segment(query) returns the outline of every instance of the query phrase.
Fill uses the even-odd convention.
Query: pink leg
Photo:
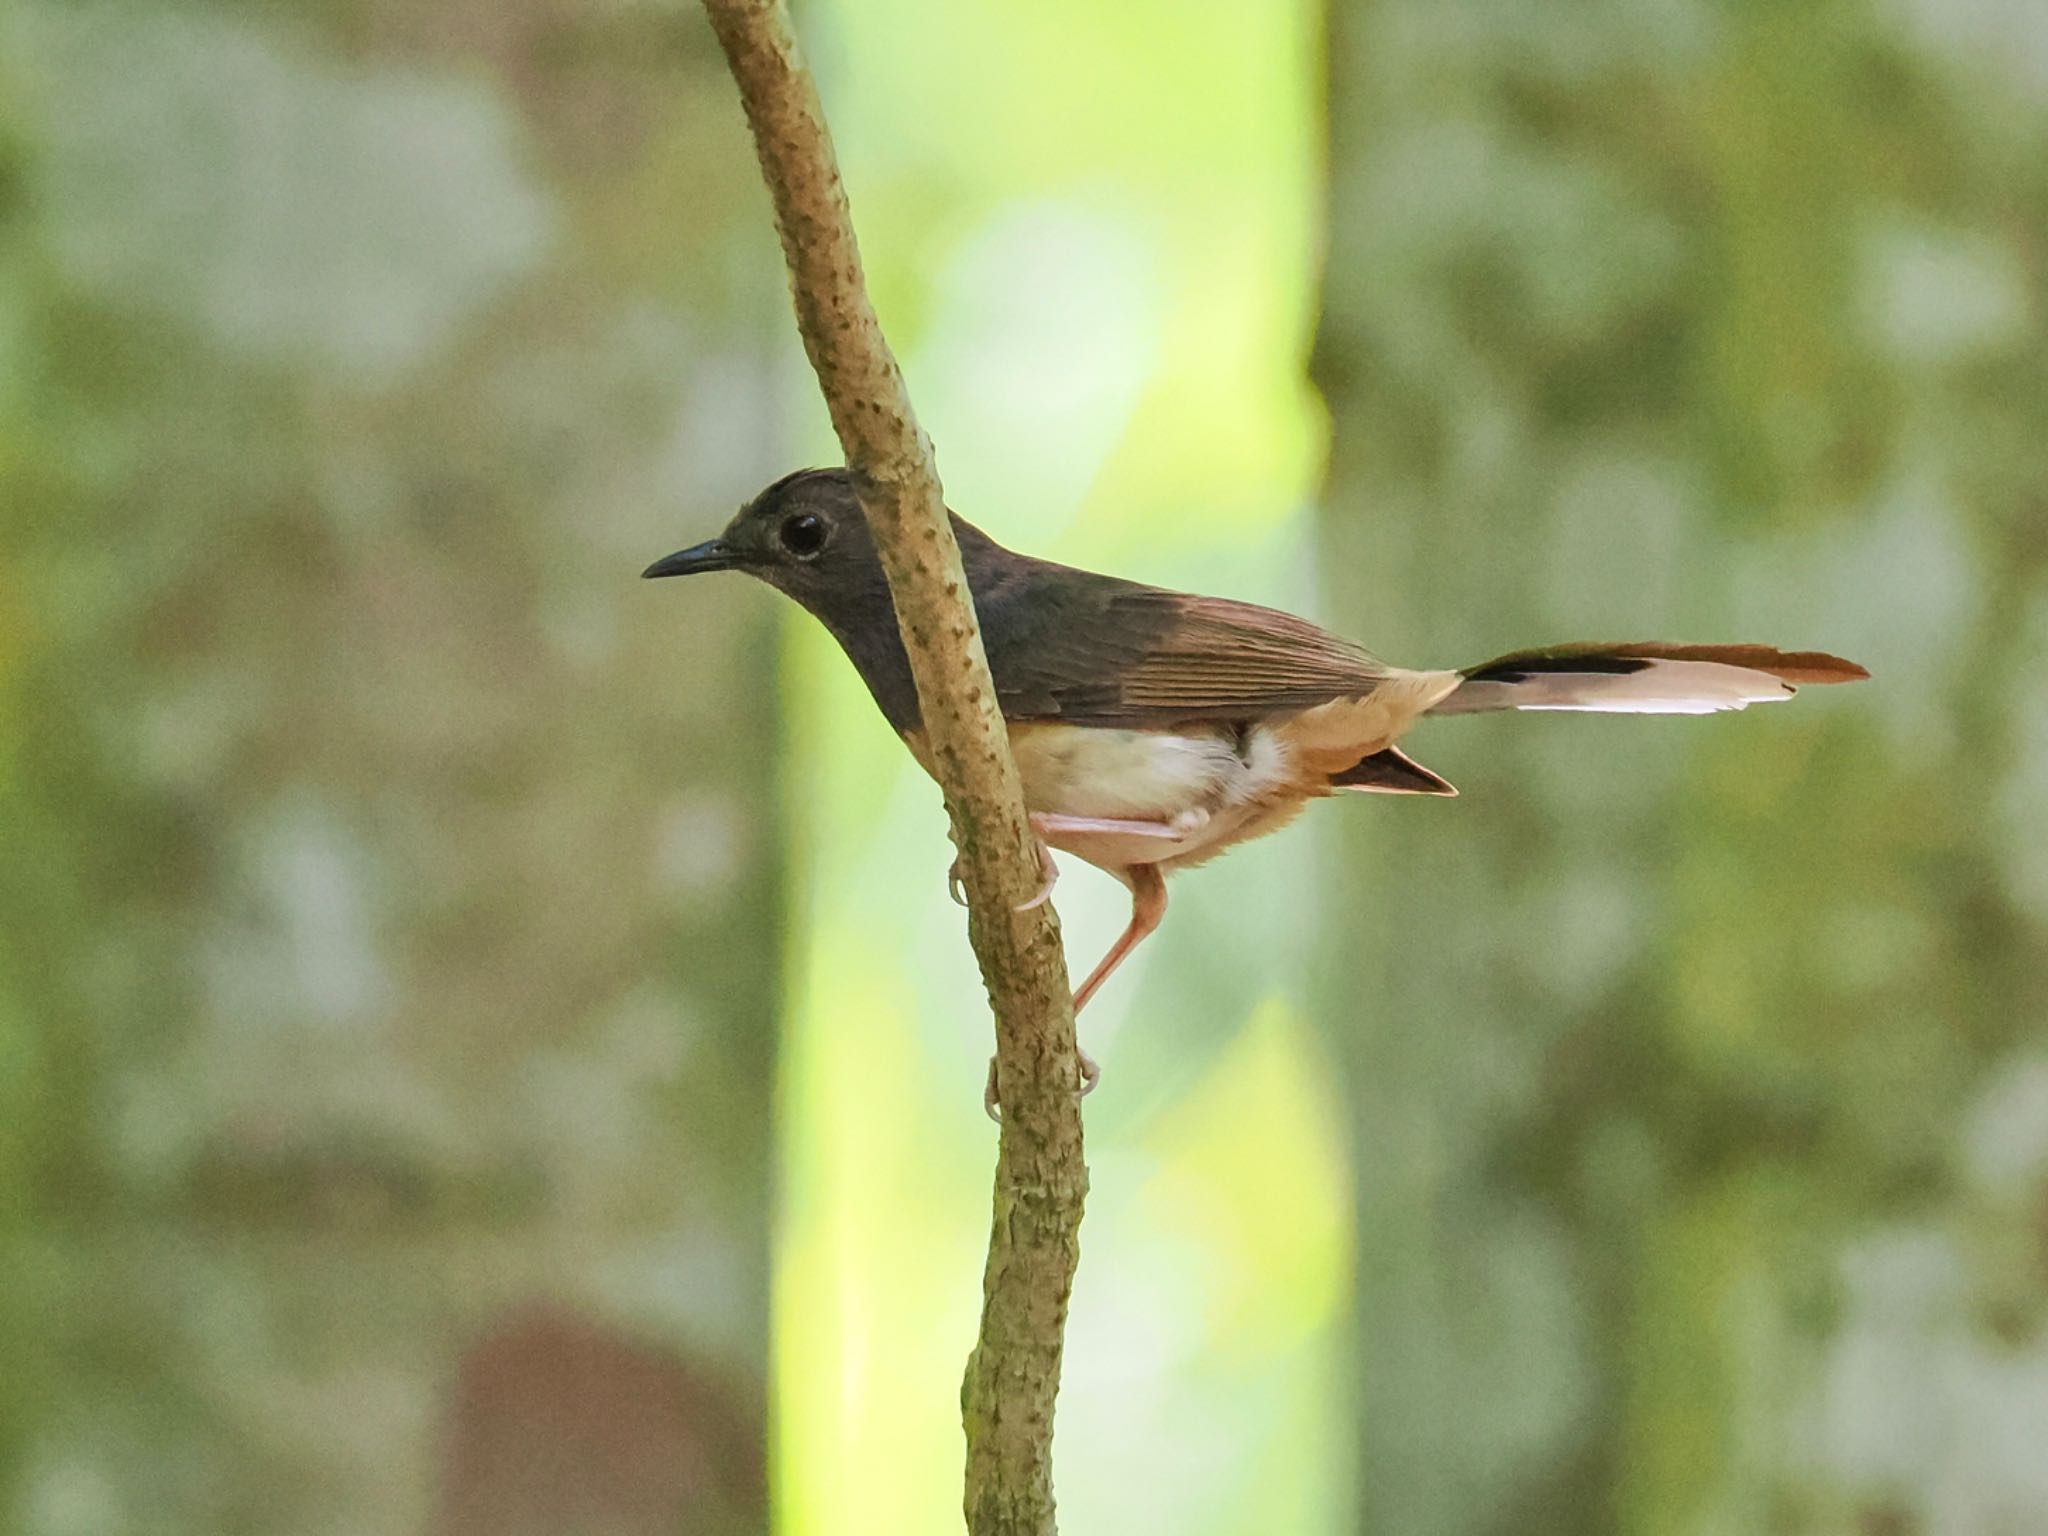
[[[1156,865],[1134,865],[1121,873],[1133,894],[1132,916],[1125,931],[1074,994],[1074,1007],[1077,1015],[1124,959],[1159,926],[1167,906],[1164,877]]]
[[[1020,912],[1032,910],[1049,899],[1059,878],[1058,868],[1052,858],[1048,837],[1059,832],[1105,834],[1173,839],[1183,834],[1165,823],[1118,819],[1075,817],[1046,813],[1030,813],[1030,821],[1039,838],[1039,850],[1043,880],[1034,895],[1015,909]],[[956,859],[948,873],[948,891],[953,901],[963,907],[967,905],[962,885],[960,862]]]
[[[1153,821],[1069,816],[1051,813],[1033,812],[1029,819],[1042,838],[1061,832],[1114,834],[1149,837],[1171,840],[1184,834],[1168,823]]]
[[[1076,1015],[1126,957],[1161,924],[1167,903],[1164,877],[1156,865],[1134,865],[1118,873],[1133,892],[1133,914],[1127,928],[1073,996]],[[983,1101],[990,1119],[1000,1120],[997,1059],[991,1056]],[[1076,1044],[1082,1080],[1080,1094],[1084,1097],[1095,1089],[1101,1073],[1098,1064]]]
[[[1059,876],[1057,865],[1053,861],[1049,841],[1050,836],[1059,832],[1111,834],[1171,839],[1183,834],[1165,823],[1136,820],[1076,817],[1041,812],[1030,814],[1030,821],[1039,838],[1039,849],[1045,881],[1032,898],[1016,910],[1028,911],[1044,903],[1051,895]],[[1093,1076],[1088,1081],[1092,1088]]]

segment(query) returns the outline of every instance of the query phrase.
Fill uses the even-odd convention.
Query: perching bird
[[[1862,667],[1831,655],[1750,645],[1574,644],[1508,654],[1460,671],[1395,668],[1302,618],[1253,604],[1161,589],[1013,553],[955,515],[953,522],[1032,824],[1042,842],[1105,870],[1133,892],[1132,918],[1119,939],[1073,995],[1077,1013],[1164,916],[1166,875],[1285,825],[1310,801],[1342,791],[1454,795],[1453,787],[1394,745],[1423,716],[1509,709],[1701,714],[1791,697],[1795,684],[1848,682],[1868,676]],[[879,558],[847,471],[815,468],[783,476],[743,507],[720,536],[651,564],[647,578],[738,568],[785,592],[821,621],[843,647],[886,717],[929,773],[918,702]]]

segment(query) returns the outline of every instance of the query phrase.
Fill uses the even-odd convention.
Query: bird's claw
[[[1059,869],[1052,856],[1050,848],[1042,841],[1036,843],[1040,861],[1043,881],[1033,896],[1013,909],[1019,913],[1030,911],[1044,904],[1051,896],[1059,878]],[[964,888],[961,860],[957,858],[948,869],[947,881],[949,897],[958,905],[964,908],[969,905]]]
[[[990,1119],[1000,1125],[1002,1117],[999,1095],[999,1070],[997,1057],[992,1055],[989,1060],[984,1092],[984,1109]],[[1101,1069],[1096,1061],[1077,1045],[1076,1052],[1082,1082],[1076,1093],[1076,1098],[1084,1098],[1094,1091],[1100,1081]]]
[[[1059,869],[1047,844],[1041,840],[1036,842],[1041,868],[1042,882],[1035,894],[1015,909],[1019,913],[1030,911],[1042,905],[1050,898],[1059,879]]]

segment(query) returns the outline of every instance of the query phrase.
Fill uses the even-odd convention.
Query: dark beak
[[[669,555],[653,563],[643,571],[643,578],[658,578],[738,568],[742,563],[738,553],[721,539],[713,539]]]

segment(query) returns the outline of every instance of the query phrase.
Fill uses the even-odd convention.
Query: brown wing
[[[1231,720],[1296,709],[1371,692],[1388,669],[1363,649],[1288,613],[1236,601],[1178,593],[1035,561],[1020,561],[997,572],[971,572],[1003,713],[1010,719],[1058,719],[1090,725],[1140,727],[1202,719]]]
[[[1125,675],[1122,691],[1126,707],[1149,710],[1236,708],[1247,704],[1269,709],[1308,707],[1336,698],[1369,692],[1388,670],[1365,650],[1292,614],[1225,599],[1160,593],[1147,595],[1176,615],[1155,646]]]

